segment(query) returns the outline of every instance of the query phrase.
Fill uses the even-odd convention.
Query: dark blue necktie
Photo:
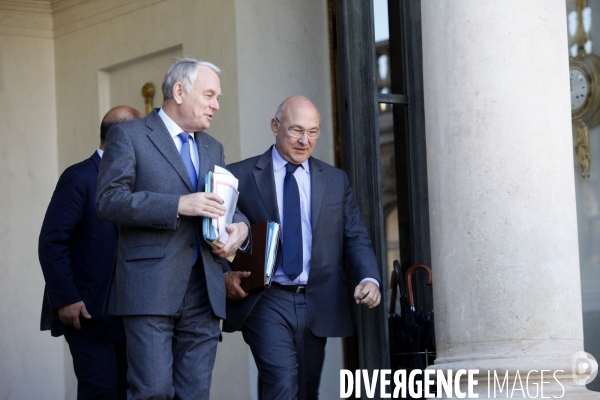
[[[178,135],[181,140],[182,144],[180,154],[189,176],[193,187],[196,192],[197,188],[198,181],[197,177],[196,170],[193,164],[190,153],[189,134],[183,132]],[[194,248],[194,252],[193,265],[197,263],[198,257],[198,251],[199,245],[198,234],[196,231],[196,244]]]
[[[286,166],[286,175],[284,180],[283,211],[283,249],[282,260],[283,270],[292,282],[301,274],[303,267],[303,250],[300,201],[299,190],[297,182],[293,174],[299,165],[288,163]]]

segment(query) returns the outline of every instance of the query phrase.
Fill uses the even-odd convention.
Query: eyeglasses
[[[320,128],[315,128],[308,130],[304,130],[297,127],[288,127],[287,129],[292,137],[298,139],[300,138],[306,133],[309,139],[315,139],[319,137],[320,135]],[[278,120],[280,119],[275,118],[277,122],[281,125],[282,125],[281,121]]]

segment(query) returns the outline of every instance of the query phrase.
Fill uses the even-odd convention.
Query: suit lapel
[[[311,191],[311,227],[314,232],[320,213],[326,186],[327,179],[327,175],[320,164],[320,162],[311,157],[309,160],[310,169]]]
[[[271,153],[271,147],[259,159],[256,165],[256,169],[253,173],[256,185],[264,206],[271,220],[280,223],[279,210],[278,212],[276,189],[274,178],[273,165]]]
[[[198,191],[203,192],[204,190],[206,174],[211,170],[211,161],[210,157],[211,155],[208,146],[206,142],[206,134],[201,131],[195,133],[195,140],[198,151],[199,159],[200,163],[198,179]]]
[[[194,190],[189,176],[172,138],[158,114],[157,109],[156,109],[146,117],[146,125],[151,131],[148,135],[149,138],[166,159],[176,171],[187,186],[190,191],[194,193]]]

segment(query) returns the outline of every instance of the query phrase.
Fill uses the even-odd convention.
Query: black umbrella
[[[425,269],[429,276],[428,284],[432,285],[432,268],[425,264],[416,264],[410,267],[406,274],[407,286],[405,286],[399,263],[396,259],[391,281],[392,289],[389,313],[389,328],[391,359],[391,365],[393,369],[405,369],[409,371],[415,369],[424,369],[435,360],[435,338],[433,318],[433,312],[416,311],[412,286],[412,275],[416,269]],[[396,313],[398,288],[400,292],[400,314]]]
[[[391,366],[394,370],[406,370],[408,375],[414,369],[423,370],[428,366],[432,364],[435,358],[435,338],[433,318],[433,311],[427,313],[422,310],[416,311],[412,286],[412,275],[416,269],[426,269],[429,279],[427,284],[432,285],[432,270],[427,264],[416,264],[408,268],[406,275],[406,286],[399,263],[396,259],[393,264],[394,268],[391,280],[391,290],[389,314],[389,327]],[[400,314],[396,313],[398,290],[400,294],[399,303],[400,309]],[[436,393],[436,387],[430,389],[431,393]],[[420,379],[423,385],[423,374]],[[412,398],[407,392],[408,398]]]

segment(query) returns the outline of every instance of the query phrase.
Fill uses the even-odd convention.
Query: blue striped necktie
[[[197,185],[198,181],[197,177],[196,170],[192,161],[190,153],[190,146],[189,142],[190,138],[190,135],[184,132],[183,132],[178,135],[181,140],[182,144],[180,154],[189,176],[193,187],[196,192],[197,190]]]
[[[181,140],[182,144],[180,153],[182,160],[190,178],[194,191],[197,191],[197,187],[198,181],[195,167],[192,161],[190,153],[190,147],[189,140],[191,139],[189,134],[183,132],[177,135]],[[195,265],[198,259],[198,253],[199,245],[198,234],[196,230],[196,244],[194,248],[194,252],[193,265]]]
[[[293,174],[300,165],[288,163],[286,166],[286,175],[284,179],[283,212],[283,239],[282,260],[283,270],[292,282],[301,274],[303,267],[303,248],[301,218],[300,198],[298,185],[296,179]]]

